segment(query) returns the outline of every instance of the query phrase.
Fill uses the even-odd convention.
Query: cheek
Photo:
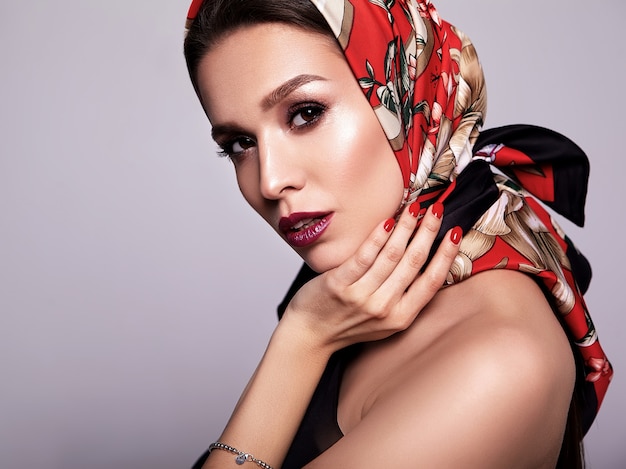
[[[390,190],[396,186],[401,193],[403,189],[402,175],[394,153],[382,129],[371,108],[367,107],[358,115],[365,116],[361,119],[349,118],[345,119],[342,124],[335,127],[336,137],[332,140],[336,145],[336,152],[340,162],[335,167],[339,173],[365,186],[372,185],[377,186],[384,185]]]
[[[324,152],[323,157],[327,162],[329,168],[332,168],[335,175],[344,175],[354,174],[356,169],[368,158],[368,153],[375,149],[370,147],[368,152],[369,139],[366,134],[370,129],[363,128],[361,119],[356,119],[354,113],[343,112],[337,116],[327,128],[325,135],[319,136],[317,140],[320,150]]]

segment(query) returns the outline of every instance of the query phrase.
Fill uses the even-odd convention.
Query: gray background
[[[238,192],[229,162],[215,158],[207,123],[188,82],[181,52],[182,31],[188,0],[1,1],[0,12],[0,468],[185,468],[217,437],[275,325],[275,309],[300,261],[245,205]],[[487,126],[521,122],[544,125],[569,135],[588,152],[592,163],[587,229],[564,225],[595,266],[595,278],[587,298],[605,347],[617,371],[601,413],[586,440],[590,468],[626,468],[625,422],[625,360],[622,268],[626,263],[623,249],[625,58],[622,33],[626,10],[622,0],[498,1],[440,0],[438,7],[443,17],[461,26],[475,41],[488,79],[490,106]]]

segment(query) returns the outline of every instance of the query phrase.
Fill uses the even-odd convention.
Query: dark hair
[[[580,388],[577,386],[574,392],[570,405],[565,431],[556,469],[584,469],[585,465],[583,439],[583,430],[580,413],[580,399],[579,392]]]
[[[184,43],[184,52],[188,70],[194,88],[198,93],[197,78],[197,72],[199,63],[211,47],[217,43],[229,33],[246,26],[269,23],[282,23],[319,33],[334,39],[333,32],[323,16],[310,0],[290,0],[286,1],[266,0],[204,0],[189,30]]]
[[[583,402],[586,400],[584,394],[586,385],[584,376],[584,360],[576,346],[574,341],[568,332],[567,335],[573,355],[576,369],[576,380],[568,414],[563,440],[557,464],[556,469],[583,469],[586,467],[585,460],[583,439],[586,431],[591,423],[585,424],[583,421]],[[561,316],[554,310],[561,324],[565,329],[565,325]]]

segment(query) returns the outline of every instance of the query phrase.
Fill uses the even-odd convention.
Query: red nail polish
[[[439,219],[441,219],[443,214],[444,208],[442,204],[438,202],[437,202],[433,204],[432,209],[432,213]]]
[[[411,215],[417,218],[419,214],[421,208],[419,202],[415,201],[417,202],[413,202],[409,207],[409,211]]]
[[[463,233],[462,229],[458,226],[457,226],[452,229],[452,231],[450,237],[451,241],[456,245],[460,243]]]
[[[388,232],[390,232],[393,228],[395,224],[395,222],[394,218],[390,218],[385,222],[384,227],[384,229]]]

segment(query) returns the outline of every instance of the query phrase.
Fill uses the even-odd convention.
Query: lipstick
[[[300,212],[291,214],[289,217],[282,217],[279,222],[279,229],[284,235],[288,243],[295,248],[301,248],[309,245],[318,240],[330,223],[332,218],[332,213],[322,212]]]

